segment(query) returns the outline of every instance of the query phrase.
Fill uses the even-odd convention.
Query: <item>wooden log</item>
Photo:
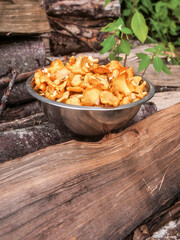
[[[36,114],[24,117],[25,118],[17,119],[12,121],[6,122],[2,122],[0,125],[0,143],[1,147],[0,156],[1,162],[7,161],[18,157],[23,156],[28,153],[37,151],[37,150],[54,144],[68,141],[74,139],[88,142],[93,141],[95,142],[101,139],[104,136],[90,137],[83,137],[75,135],[66,127],[62,128],[60,132],[51,124],[47,124],[47,120],[43,113],[36,113]],[[140,109],[140,110],[134,119],[130,124],[137,122],[145,118],[156,111],[155,105],[149,103],[145,103]],[[40,132],[40,136],[36,139],[36,137],[38,132]],[[34,138],[36,141],[36,144],[33,144]],[[31,105],[26,107],[29,108],[29,106],[31,110]],[[16,149],[16,151],[12,151],[12,149]],[[30,110],[28,108],[27,114]],[[38,149],[36,148],[38,143]],[[22,140],[24,136],[24,141]],[[48,136],[48,132],[50,133]]]
[[[42,111],[41,106],[39,101],[32,101],[32,102],[15,107],[9,108],[9,107],[5,110],[0,118],[0,123],[6,122],[8,121],[12,121],[14,120],[23,118],[37,113],[41,113]]]
[[[8,41],[6,38],[6,42],[0,44],[0,62],[1,66],[0,71],[0,77],[4,75],[7,71],[9,68],[13,68],[18,69],[20,73],[34,70],[45,64],[45,49],[44,45],[42,41],[36,39],[34,40],[25,40],[27,41],[21,40],[15,40],[10,38]]]
[[[13,120],[15,121],[5,122],[0,124],[0,132],[2,132],[12,130],[18,129],[25,128],[37,125],[39,125],[49,122],[43,113],[37,113],[35,114],[34,114],[24,118]]]
[[[112,240],[125,238],[134,228],[171,200],[178,195],[180,187],[180,150],[179,146],[180,136],[180,103],[172,107],[159,112],[117,134],[96,143],[88,143],[72,141],[63,144],[52,146],[21,158],[0,165],[0,211],[1,215],[0,236],[1,240],[38,239],[59,239],[63,240],[75,238],[79,240],[94,239]]]
[[[166,208],[167,209],[162,209],[162,211],[159,211],[152,216],[148,219],[145,220],[145,224],[138,226],[139,227],[135,229],[132,234],[129,235],[125,240],[142,240],[146,239],[149,240],[151,239],[156,240],[151,236],[156,232],[158,231],[159,232],[163,231],[164,232],[165,225],[171,221],[173,221],[180,218],[180,201],[177,200],[175,203],[168,203],[171,205]],[[159,240],[159,239],[157,236],[156,238]],[[169,235],[170,239],[172,238]],[[173,226],[176,227],[176,226],[177,225]]]
[[[168,92],[163,92],[155,93],[154,97],[150,100],[153,102],[154,102],[157,107],[157,109],[158,111],[163,109],[166,108],[167,108],[174,105],[175,104],[180,102],[180,91],[166,91]]]
[[[4,33],[5,34],[9,33],[20,34],[37,34],[46,32],[50,32],[50,28],[45,11],[40,5],[39,1],[37,0],[0,0],[0,23],[1,21],[0,30],[0,34]]]
[[[26,85],[25,80],[24,82],[20,82],[14,85],[14,86],[9,96],[8,100],[7,105],[12,105],[29,102],[34,100],[34,99],[28,92],[26,88]],[[0,98],[2,98],[2,96],[3,96],[6,89],[7,88],[4,88],[0,89]]]
[[[16,83],[19,82],[23,81],[27,79],[34,74],[35,71],[32,71],[28,72],[22,73],[18,75],[15,81]],[[9,77],[2,77],[4,78],[0,78],[0,88],[6,87],[9,83],[11,78]]]
[[[49,15],[53,15],[68,19],[70,15],[71,16],[82,16],[85,18],[89,17],[97,19],[101,18],[118,17],[119,17],[120,13],[120,5],[118,0],[113,1],[110,3],[105,7],[104,6],[104,0],[90,0],[92,1],[84,0],[69,1],[61,0],[63,1],[53,0],[44,0],[45,8],[46,6],[46,11]]]
[[[67,141],[72,139],[71,135],[67,133],[62,136],[62,134],[56,129],[54,125],[49,123],[28,127],[26,127],[33,124],[32,118],[34,118],[32,116],[29,123],[26,118],[24,121],[22,120],[24,128],[20,128],[16,129],[18,124],[20,122],[19,120],[17,124],[15,121],[15,126],[11,126],[6,123],[6,125],[7,131],[0,132],[0,163],[9,160],[19,157],[46,147],[52,145],[63,142],[63,141]],[[4,128],[5,123],[0,125],[2,130],[3,126]],[[36,120],[36,124],[37,124],[38,118],[37,119],[33,119]],[[39,117],[39,121],[43,120]]]

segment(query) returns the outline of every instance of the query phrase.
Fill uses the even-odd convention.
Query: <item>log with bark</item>
[[[21,107],[15,109],[20,110],[17,112],[17,116],[27,116],[20,119],[12,120],[8,122],[2,120],[0,126],[0,162],[11,160],[18,157],[23,156],[29,153],[34,152],[45,147],[59,143],[65,142],[74,139],[88,142],[91,141],[96,141],[101,140],[103,136],[92,137],[88,137],[78,136],[72,133],[69,129],[65,127],[59,131],[54,125],[47,122],[45,115],[41,112],[29,115],[29,110],[34,109],[35,112],[39,110],[39,104],[36,102],[37,106],[35,107],[29,104],[25,107],[27,108],[23,115]],[[143,104],[135,118],[131,121],[131,125],[147,117],[156,112],[156,106],[151,103]],[[14,117],[16,116],[16,112],[15,110]]]
[[[59,1],[55,0],[51,1],[47,0],[43,0],[45,5],[47,14],[50,16],[49,18],[53,32],[51,38],[52,49],[53,55],[62,55],[71,54],[72,52],[76,52],[95,51],[101,48],[100,44],[104,39],[107,34],[100,32],[101,27],[106,25],[109,21],[109,18],[117,19],[120,15],[120,5],[118,0],[113,1],[109,3],[105,8],[104,5],[104,0],[96,1],[98,0],[86,1],[88,0],[72,1]]]
[[[42,111],[41,106],[39,101],[32,101],[32,102],[18,106],[14,107],[8,107],[2,114],[0,118],[0,123],[5,123],[3,122],[11,121],[27,117],[27,116],[36,114],[37,113],[41,113]]]
[[[180,150],[179,146],[180,136],[180,103],[159,112],[117,134],[113,134],[110,138],[106,138],[96,143],[90,143],[71,141],[53,146],[0,165],[0,214],[1,218],[0,235],[1,240],[36,239],[70,239],[74,238],[79,240],[90,239],[99,239],[108,240],[123,239],[134,229],[146,219],[178,196],[180,189]]]
[[[1,42],[0,47],[0,77],[5,75],[9,68],[13,68],[18,69],[20,73],[34,70],[45,64],[45,49],[43,41],[41,41],[37,39],[25,40],[27,41],[20,39],[17,40],[12,38],[8,39],[10,40],[6,39],[5,42]]]
[[[114,0],[109,3],[106,7],[104,7],[105,3],[104,0],[90,0],[92,1],[85,0],[67,1],[61,0],[63,1],[53,0],[43,0],[44,4],[45,5],[47,14],[50,15],[62,17],[62,19],[69,19],[69,16],[75,16],[77,17],[82,16],[85,18],[89,17],[97,20],[98,19],[107,17],[107,18],[111,17],[111,18],[115,17],[119,17],[120,13],[120,5],[118,0]]]
[[[28,92],[26,86],[26,82],[24,81],[22,82],[20,82],[16,83],[12,89],[12,90],[9,96],[7,104],[9,105],[13,105],[23,103],[29,102],[34,100],[34,99]],[[6,88],[2,88],[1,90],[0,88],[0,97],[1,99],[4,94],[6,90]]]

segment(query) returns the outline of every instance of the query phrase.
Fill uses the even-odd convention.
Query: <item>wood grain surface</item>
[[[51,31],[50,26],[48,22],[45,10],[41,7],[39,1],[37,0],[0,0],[0,34],[13,33],[18,34],[16,33],[25,34],[30,33],[37,34]]]
[[[90,239],[107,240],[121,240],[146,219],[169,201],[176,197],[180,190],[180,103],[161,111],[130,127],[120,133],[111,135],[98,142],[94,143],[71,141],[53,146],[0,165],[0,240],[27,240],[35,239],[44,240],[49,239],[70,240],[74,238],[78,240]]]
[[[167,91],[165,92],[161,92],[155,93],[154,97],[149,101],[156,103],[155,104],[156,106],[158,111],[163,109],[166,108],[173,106],[175,104],[180,102],[180,91]]]

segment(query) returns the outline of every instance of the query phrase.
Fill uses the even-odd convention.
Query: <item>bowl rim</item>
[[[155,89],[153,85],[150,81],[143,77],[143,80],[145,80],[149,86],[150,89],[148,94],[143,98],[135,102],[127,104],[116,106],[118,107],[105,107],[87,106],[81,106],[68,104],[55,101],[51,100],[40,95],[33,90],[31,86],[31,80],[33,79],[34,75],[34,74],[28,78],[26,82],[26,86],[27,90],[31,96],[32,95],[35,98],[40,101],[51,105],[68,109],[76,110],[95,111],[109,111],[120,110],[134,107],[142,104],[146,102],[151,99],[154,95],[155,93]],[[138,75],[134,74],[136,75],[134,76],[140,76]]]

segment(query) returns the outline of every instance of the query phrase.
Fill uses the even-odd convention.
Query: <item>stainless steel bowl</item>
[[[108,133],[113,130],[121,128],[127,124],[137,113],[141,105],[153,97],[155,90],[153,85],[147,79],[143,78],[147,83],[146,86],[148,93],[144,98],[140,100],[133,103],[117,106],[119,107],[113,108],[92,107],[84,106],[79,106],[62,103],[50,100],[46,98],[41,96],[32,89],[31,82],[33,76],[27,80],[26,85],[28,92],[34,97],[38,100],[41,101],[43,110],[48,119],[56,125],[60,129],[64,128],[64,124],[75,133],[81,135],[92,136],[104,134]]]

